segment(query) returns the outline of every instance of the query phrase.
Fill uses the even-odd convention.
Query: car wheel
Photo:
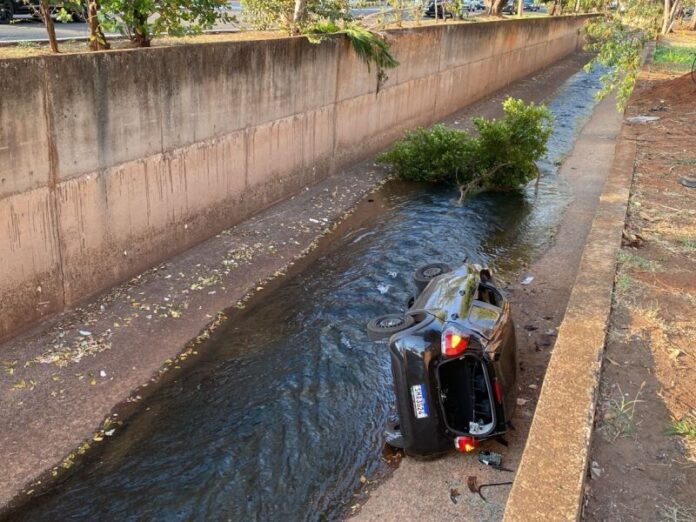
[[[0,4],[0,24],[4,24],[9,23],[13,20],[14,15],[14,11],[13,6],[11,1],[8,1]]]
[[[432,279],[446,273],[451,272],[451,268],[447,264],[441,263],[433,263],[421,267],[416,270],[413,275],[413,279],[419,291],[422,291]]]
[[[394,334],[410,327],[415,323],[415,319],[410,316],[406,316],[399,314],[389,314],[387,315],[379,316],[369,321],[367,325],[368,334],[371,340],[377,340],[389,337]]]

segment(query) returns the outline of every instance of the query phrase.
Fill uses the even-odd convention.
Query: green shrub
[[[470,158],[473,152],[472,148],[473,142],[468,133],[454,129],[438,124],[429,129],[419,128],[406,134],[404,138],[394,144],[390,150],[379,156],[378,161],[390,164],[400,178],[413,181],[444,182],[454,182],[464,165],[463,158]]]
[[[478,132],[477,136],[439,124],[429,129],[420,128],[408,133],[388,151],[379,157],[379,161],[390,165],[399,178],[406,180],[456,184],[460,189],[462,198],[473,190],[490,189],[509,189],[523,185],[539,174],[535,162],[546,153],[546,144],[550,135],[552,118],[550,112],[544,105],[526,104],[521,100],[509,98],[503,102],[504,118],[498,119],[474,118],[474,124]]]

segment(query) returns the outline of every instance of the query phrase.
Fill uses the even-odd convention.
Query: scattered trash
[[[681,186],[682,185],[688,188],[696,188],[696,177],[689,176],[685,176],[680,179]]]
[[[550,328],[545,331],[545,334],[551,336],[555,336],[556,334],[555,328]]]
[[[386,294],[388,291],[390,287],[390,285],[386,284],[380,284],[377,286],[377,290],[381,293],[379,294]]]
[[[522,285],[528,285],[532,283],[534,279],[534,276],[529,275],[525,277],[524,277],[521,282]]]
[[[93,334],[89,331],[85,330],[79,330],[79,334],[85,337],[90,336]]]
[[[481,498],[487,503],[487,500],[482,493],[482,489],[486,487],[502,486],[507,485],[512,485],[514,482],[510,481],[495,483],[490,483],[478,485],[476,476],[469,476],[467,480],[467,485],[469,489],[472,493],[478,493]]]
[[[502,463],[502,455],[491,451],[483,450],[479,452],[478,457],[479,462],[489,466],[495,467],[499,467]]]
[[[457,497],[459,497],[461,495],[458,490],[458,489],[455,488],[451,488],[450,491],[450,500],[455,504],[457,504]]]
[[[528,401],[527,399],[519,398],[517,400],[517,405],[520,406],[524,406]]]
[[[387,271],[388,275],[392,278],[396,278],[398,274],[398,272],[394,271]]]
[[[534,384],[530,384],[528,387],[532,389],[537,389],[538,387],[538,385]]]
[[[109,437],[110,437],[115,433],[115,429],[111,429],[109,430],[104,432],[104,436],[105,435]]]
[[[630,124],[638,124],[652,122],[659,120],[661,118],[654,116],[650,116],[640,115],[626,118],[626,122]]]
[[[100,372],[100,377],[105,378],[107,377],[106,371],[102,370]]]
[[[486,450],[481,450],[478,455],[478,460],[483,464],[491,467],[496,470],[501,471],[512,472],[513,470],[506,468],[502,466],[502,455],[498,453]]]
[[[320,221],[313,218],[309,218],[309,221],[313,223],[318,224],[320,223]]]

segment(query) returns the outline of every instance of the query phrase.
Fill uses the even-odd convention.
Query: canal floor
[[[245,310],[234,313],[199,350],[197,362],[169,375],[119,429],[116,436],[57,484],[13,514],[12,519],[41,520],[64,518],[90,519],[99,516],[128,519],[264,519],[318,520],[339,518],[350,512],[355,492],[384,472],[382,427],[393,406],[387,355],[383,346],[368,342],[363,325],[372,315],[402,309],[411,289],[408,275],[418,265],[434,259],[455,264],[466,258],[494,265],[503,280],[513,281],[551,246],[567,206],[574,200],[573,182],[555,174],[556,166],[571,149],[578,132],[593,110],[598,74],[572,76],[549,101],[557,123],[538,193],[532,187],[515,194],[483,194],[459,206],[450,190],[390,183],[356,211],[357,225],[338,235],[326,252],[295,276],[251,302]],[[451,125],[465,124],[454,117]]]

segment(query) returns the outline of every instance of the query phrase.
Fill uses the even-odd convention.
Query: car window
[[[487,336],[492,333],[500,315],[500,312],[493,307],[485,304],[474,301],[470,308],[468,320],[472,327]]]

